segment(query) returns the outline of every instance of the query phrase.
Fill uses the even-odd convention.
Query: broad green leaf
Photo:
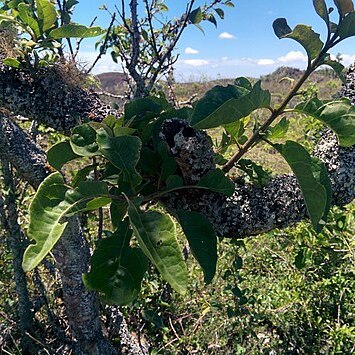
[[[203,187],[210,189],[212,191],[224,194],[228,196],[232,196],[234,192],[235,188],[235,186],[233,182],[227,177],[225,175],[223,171],[219,169],[215,169],[210,171],[199,181],[197,185]]]
[[[275,33],[280,39],[285,38],[289,38],[294,40],[301,44],[305,49],[310,60],[314,59],[318,56],[322,49],[324,44],[320,39],[320,35],[314,32],[310,26],[302,25],[297,25],[292,31],[283,17],[279,19],[275,20],[273,25]]]
[[[232,99],[237,99],[242,97],[246,95],[250,90],[243,87],[238,87],[234,85],[230,85],[226,86],[215,86],[204,95],[196,104],[195,108],[193,112],[190,120],[191,124],[197,123],[207,117],[208,117],[225,103]]]
[[[110,137],[105,130],[101,128],[97,132],[97,141],[101,153],[115,166],[121,170],[123,181],[129,183],[133,187],[138,185],[141,183],[142,179],[136,170],[136,167],[140,158],[141,142],[138,137],[128,136]]]
[[[99,165],[97,164],[93,164],[83,168],[76,172],[76,173],[72,180],[71,184],[73,187],[77,187],[81,182],[86,180],[87,176]]]
[[[338,11],[341,17],[343,17],[348,13],[354,12],[354,5],[352,0],[334,0],[334,3],[338,9]]]
[[[327,25],[329,25],[329,15],[326,3],[325,4],[325,0],[313,0],[313,4],[317,14],[324,20]]]
[[[126,127],[121,127],[115,126],[113,130],[114,135],[115,137],[122,136],[133,135],[136,131],[137,130],[132,128]]]
[[[91,268],[89,273],[83,275],[83,280],[86,287],[90,290],[98,291],[103,300],[110,304],[115,304],[121,306],[131,304],[137,296],[141,288],[141,283],[148,266],[147,258],[139,248],[133,248],[128,245],[132,234],[132,230],[128,228],[128,223],[121,222],[117,231],[113,235],[98,241],[97,245],[91,260]]]
[[[36,0],[38,18],[40,27],[42,32],[45,32],[50,29],[55,25],[57,19],[57,15],[55,5],[49,0]]]
[[[312,158],[306,150],[298,143],[292,141],[288,141],[282,145],[278,144],[274,146],[286,160],[294,173],[298,182],[304,198],[306,207],[313,226],[319,232],[324,225],[329,211],[330,203],[332,196],[331,185],[326,168],[322,162],[318,159]]]
[[[267,133],[267,138],[271,140],[277,139],[284,138],[289,128],[290,123],[289,122],[284,116],[278,123],[273,126],[268,128]]]
[[[137,239],[141,248],[145,254],[157,268],[164,279],[172,286],[174,290],[182,294],[186,292],[188,280],[187,269],[180,248],[176,239],[176,228],[172,219],[167,215],[154,211],[150,211],[142,213],[137,208],[132,202],[129,202],[128,215]]]
[[[132,100],[125,104],[124,111],[125,122],[130,122],[134,119],[139,121],[143,120],[148,117],[149,118],[153,118],[158,116],[162,111],[166,109],[170,106],[168,102],[164,99],[155,97],[148,97],[144,98],[140,98]],[[135,124],[131,125],[131,127],[136,128]]]
[[[9,66],[15,68],[20,68],[21,66],[21,64],[17,59],[8,57],[4,59],[2,63],[7,66]]]
[[[224,93],[221,87],[214,88],[213,98],[217,96],[216,100],[210,101],[208,92],[197,104],[191,118],[191,124],[194,128],[201,129],[205,129],[212,128],[231,123],[248,116],[256,109],[268,107],[270,106],[271,96],[269,91],[261,89],[261,83],[259,80],[252,88],[250,91],[242,87],[234,87],[234,91],[230,85],[227,95],[218,96],[218,92]]]
[[[166,189],[169,190],[178,188],[183,186],[184,184],[182,177],[178,175],[170,175],[166,180]]]
[[[33,13],[32,13],[30,5],[24,3],[20,3],[17,8],[18,12],[18,15],[23,22],[31,28],[33,32],[36,37],[39,37],[41,34],[38,22],[36,20]]]
[[[195,25],[199,24],[203,19],[203,16],[202,11],[200,7],[198,7],[198,8],[190,12],[192,13],[189,14],[189,18],[188,18],[191,23]]]
[[[92,157],[90,156],[100,155],[98,146],[96,142],[96,133],[95,129],[90,126],[91,125],[87,123],[73,128],[71,136],[70,141],[71,146],[74,153],[80,156],[85,156]]]
[[[64,164],[79,157],[80,156],[74,153],[70,144],[69,141],[64,141],[56,144],[50,148],[47,152],[47,157],[49,164],[53,167],[58,170],[61,170]]]
[[[83,38],[96,37],[101,35],[105,33],[106,31],[99,27],[100,26],[89,27],[82,25],[71,23],[73,24],[66,24],[62,26],[51,31],[49,35],[52,38],[58,39],[63,38]]]
[[[275,34],[279,39],[283,38],[292,32],[292,30],[287,23],[287,20],[284,18],[277,18],[273,23],[273,27]]]
[[[48,176],[41,184],[30,206],[30,222],[28,230],[28,237],[36,243],[30,244],[25,251],[23,261],[23,268],[25,272],[30,271],[34,268],[41,262],[54,246],[61,236],[67,224],[65,217],[71,213],[89,209],[87,203],[99,195],[108,193],[107,187],[105,183],[95,181],[82,183],[79,187],[73,190],[66,185],[61,174],[57,172]],[[106,198],[105,205],[109,202]]]
[[[193,254],[204,272],[204,279],[205,283],[210,283],[215,275],[217,260],[217,237],[208,219],[204,216],[196,212],[191,211],[183,212],[182,211],[178,213],[179,221],[186,236]]]
[[[352,12],[347,15],[340,23],[337,30],[338,30],[338,34],[340,39],[342,40],[349,37],[355,36],[355,12]]]
[[[339,62],[335,60],[332,60],[329,54],[326,54],[323,60],[322,61],[321,65],[327,65],[331,67],[336,73],[343,83],[345,83],[346,80],[344,75],[344,71],[345,67]]]
[[[351,105],[350,101],[347,99],[343,99],[327,102],[322,101],[317,98],[313,98],[305,103],[298,104],[295,108],[295,111],[309,115],[321,121],[333,130],[338,137],[340,146],[348,147],[355,144],[355,107]]]

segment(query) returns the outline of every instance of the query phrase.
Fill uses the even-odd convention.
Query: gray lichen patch
[[[259,234],[273,229],[286,227],[294,224],[307,217],[307,213],[303,197],[296,178],[292,175],[281,175],[271,180],[267,186],[260,188],[241,182],[235,184],[235,192],[231,198],[217,193],[193,189],[169,195],[162,200],[170,210],[196,211],[206,216],[212,224],[214,229],[219,236],[237,238]],[[210,141],[203,132],[197,131],[188,126],[187,121],[171,120],[163,127],[162,136],[167,142],[187,181],[195,183],[209,170],[214,168],[212,147]],[[355,147],[343,148],[339,146],[335,135],[327,129],[322,134],[314,153],[318,157],[324,162],[329,172],[333,189],[333,204],[342,205],[352,201],[355,197]],[[194,164],[198,165],[196,170]]]
[[[107,105],[103,104],[96,94],[77,85],[63,75],[63,71],[61,66],[54,65],[54,66],[43,68],[37,71],[34,76],[29,73],[22,70],[0,66],[0,106],[4,107],[14,113],[27,117],[54,129],[61,132],[67,132],[75,126],[84,121],[101,121],[108,115],[114,113]]]
[[[195,184],[209,171],[215,168],[214,155],[208,135],[205,132],[196,130],[190,127],[187,121],[177,118],[165,120],[162,128],[161,135],[162,139],[166,141],[169,146],[170,150],[176,161],[187,184]]]

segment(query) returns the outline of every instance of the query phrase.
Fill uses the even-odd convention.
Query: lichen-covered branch
[[[79,86],[83,79],[76,69],[72,68],[68,65],[57,65],[50,67],[44,68],[32,75],[28,72],[6,67],[0,65],[0,107],[4,107],[16,115],[20,115],[37,121],[60,132],[67,132],[73,127],[86,120],[102,121],[107,115],[115,113],[108,106],[104,104],[96,94]]]
[[[54,257],[60,274],[66,311],[72,333],[77,345],[76,353],[105,354],[115,354],[116,352],[104,338],[100,323],[98,302],[96,294],[87,291],[82,281],[82,274],[88,271],[90,249],[81,229],[78,218],[72,217],[69,221],[68,226],[53,251]],[[16,124],[6,117],[0,117],[0,147],[2,154],[16,169],[19,175],[30,183],[36,189],[50,171],[47,167],[45,153],[39,149],[36,145]]]
[[[233,196],[229,197],[216,193],[199,190],[175,193],[165,198],[163,202],[172,210],[193,210],[201,213],[209,219],[218,235],[226,237],[237,238],[258,234],[276,228],[287,227],[307,217],[306,209],[302,195],[296,179],[293,175],[284,175],[275,178],[265,187],[259,188],[249,184],[239,182],[235,184],[235,192]],[[162,134],[169,146],[180,168],[182,175],[188,183],[197,182],[209,170],[215,168],[212,159],[212,148],[204,133],[188,127],[185,121],[174,119],[166,122],[163,128]],[[331,131],[325,131],[314,152],[325,164],[329,172],[333,187],[333,204],[341,205],[351,202],[355,197],[355,147],[342,148],[338,145],[336,137]]]

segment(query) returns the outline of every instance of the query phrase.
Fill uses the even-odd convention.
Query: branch
[[[35,119],[39,123],[52,128],[60,132],[67,132],[75,126],[86,120],[102,121],[108,114],[115,114],[115,112],[102,102],[96,94],[88,90],[83,89],[78,86],[77,81],[84,79],[79,72],[75,72],[74,76],[72,72],[67,72],[59,65],[42,69],[37,72],[35,77],[30,76],[27,72],[15,69],[3,68],[0,63],[0,107],[4,107],[10,111],[15,115],[21,115],[31,119]]]
[[[237,238],[259,234],[273,229],[290,226],[306,218],[307,214],[303,197],[296,179],[293,175],[284,175],[274,178],[265,188],[258,188],[252,185],[244,183],[235,183],[235,194],[231,198],[217,193],[200,190],[175,192],[162,200],[169,210],[175,211],[182,210],[186,211],[191,210],[199,212],[208,218],[219,236]],[[213,161],[213,151],[208,139],[204,133],[187,126],[186,121],[174,119],[166,121],[161,134],[168,144],[179,166],[186,183],[195,183],[205,175],[207,171],[215,168]],[[325,131],[314,152],[326,165],[332,182],[334,205],[343,205],[355,199],[355,146],[348,148],[339,147],[335,135],[329,131]]]

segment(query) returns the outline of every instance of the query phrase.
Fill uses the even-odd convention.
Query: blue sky
[[[306,58],[303,49],[296,42],[287,39],[279,40],[274,34],[272,27],[273,20],[279,17],[286,17],[291,28],[300,23],[310,25],[324,37],[325,30],[324,23],[316,14],[313,8],[312,0],[234,0],[235,8],[225,8],[225,19],[219,21],[217,29],[210,23],[203,23],[205,35],[194,26],[189,26],[180,41],[177,50],[180,55],[179,61],[176,65],[176,78],[181,81],[195,80],[200,78],[235,77],[243,75],[256,77],[271,72],[281,65],[285,65],[304,68],[306,64]],[[103,4],[113,10],[115,4],[120,4],[119,0],[81,0],[76,7],[74,21],[88,25],[94,16],[98,15],[97,25],[107,28],[110,18],[104,11],[97,10]],[[355,39],[351,38],[336,47],[332,52],[334,54],[341,53],[343,57],[343,63],[349,66],[355,59]],[[80,57],[83,62],[90,62],[95,58],[94,41],[88,40],[83,43]],[[98,64],[94,72],[98,73],[108,71],[121,71],[120,66],[112,62],[109,56],[105,56]],[[185,8],[185,0],[166,0],[165,2],[169,7],[171,16],[178,16]],[[327,0],[328,6],[334,6],[332,1]],[[204,4],[204,1],[197,1],[197,4]]]

